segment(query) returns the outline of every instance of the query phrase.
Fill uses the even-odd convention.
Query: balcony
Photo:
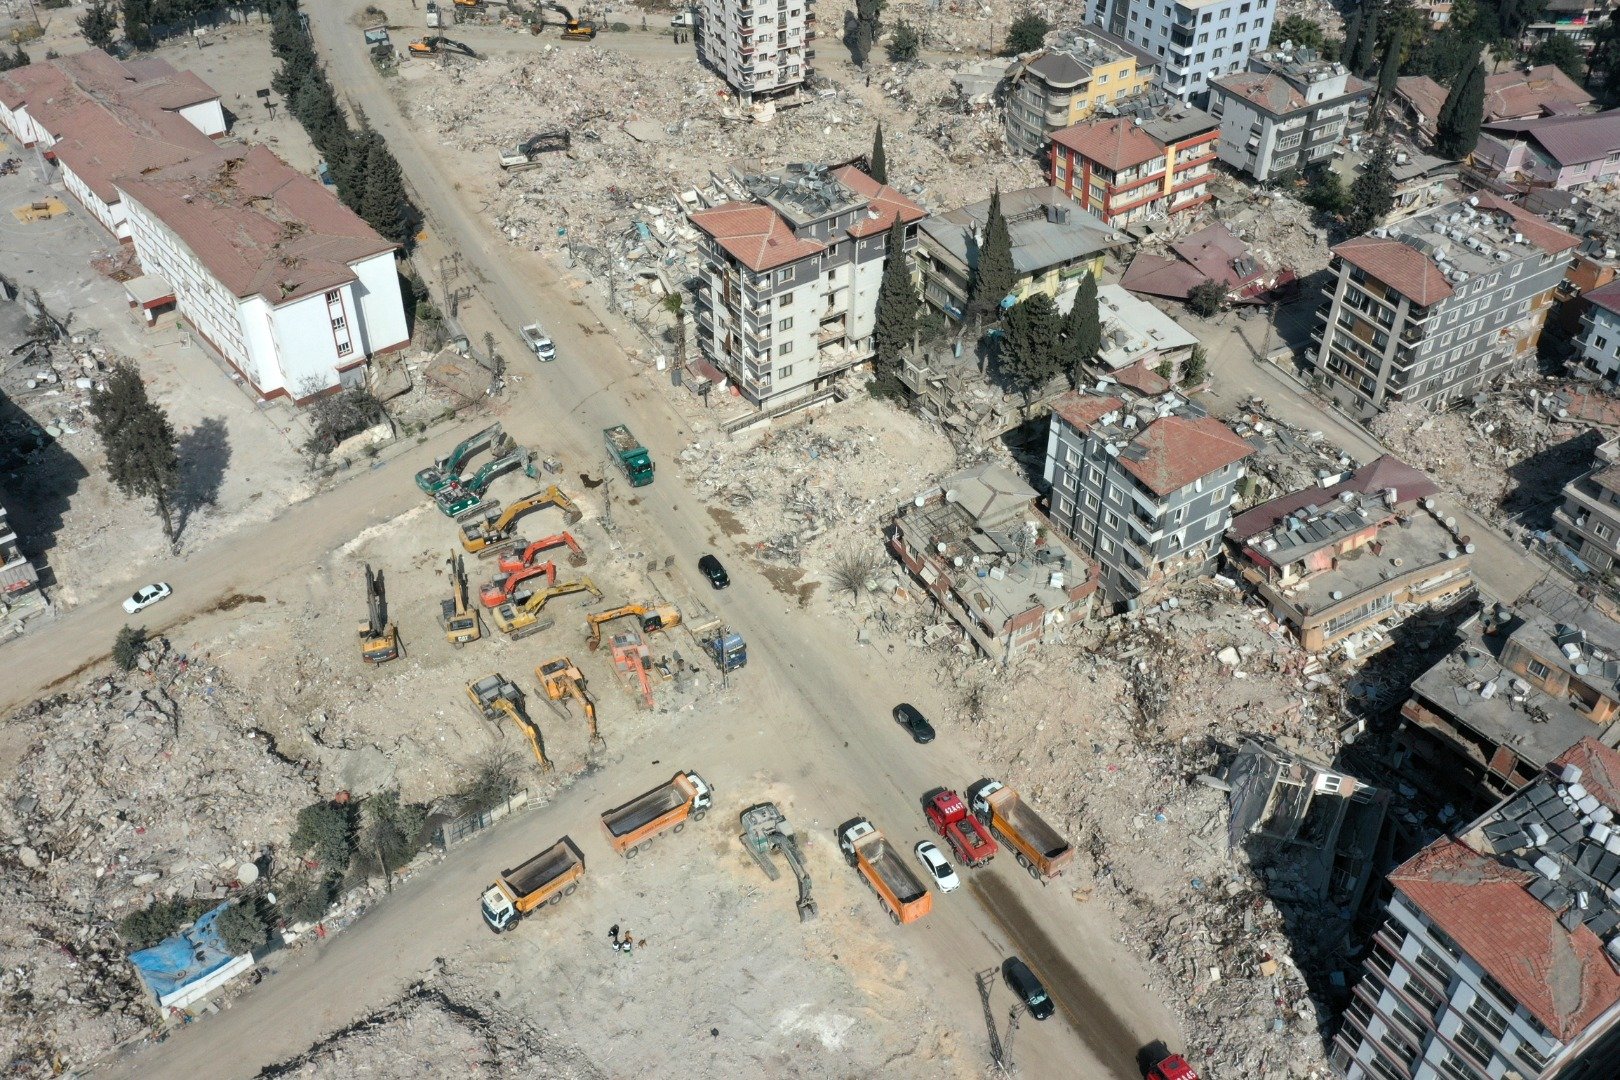
[[[840,341],[846,337],[846,329],[843,321],[835,323],[830,323],[822,327],[817,336],[818,347],[827,345],[833,342]]]

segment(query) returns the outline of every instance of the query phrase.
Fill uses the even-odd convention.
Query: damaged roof
[[[1403,505],[1438,493],[1439,489],[1425,473],[1390,455],[1386,454],[1361,467],[1340,481],[1328,487],[1313,487],[1290,493],[1256,506],[1234,518],[1228,536],[1241,543],[1272,528],[1286,517],[1312,505],[1326,507],[1347,492],[1374,496],[1391,489],[1396,492],[1396,505]]]

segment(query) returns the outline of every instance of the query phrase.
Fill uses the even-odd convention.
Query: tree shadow
[[[176,538],[183,534],[194,513],[204,508],[216,506],[231,455],[229,433],[223,417],[210,417],[202,420],[179,438],[180,482],[176,506]]]
[[[90,474],[77,458],[4,393],[0,391],[0,499],[8,513],[8,523],[17,536],[20,549],[34,563],[42,589],[57,584],[48,560],[74,494]]]

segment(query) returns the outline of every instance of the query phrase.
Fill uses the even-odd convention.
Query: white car
[[[144,586],[131,596],[123,601],[123,607],[127,614],[134,614],[171,595],[172,589],[168,584],[160,582]]]
[[[959,877],[938,847],[930,841],[924,841],[917,844],[915,850],[916,855],[928,871],[942,893],[948,893],[959,888],[961,883]]]

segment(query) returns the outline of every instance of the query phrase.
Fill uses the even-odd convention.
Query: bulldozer
[[[478,54],[471,48],[463,43],[439,35],[430,35],[411,43],[406,47],[413,56],[432,56],[447,52],[451,52],[466,56],[471,59],[479,59]]]
[[[598,32],[598,28],[594,24],[583,21],[574,15],[571,10],[552,0],[543,0],[537,7],[541,10],[549,9],[562,15],[565,20],[562,35],[565,39],[587,41],[594,39]],[[539,34],[542,23],[538,20],[530,25],[534,33]]]
[[[509,472],[524,468],[532,458],[532,452],[526,447],[510,444],[511,448],[499,456],[486,463],[471,478],[457,480],[435,493],[434,498],[441,512],[450,517],[458,519],[465,515],[484,509],[483,496],[495,479]]]
[[[545,752],[542,735],[538,726],[527,713],[525,706],[525,696],[518,686],[497,672],[466,684],[468,699],[475,712],[487,720],[496,721],[504,718],[519,726],[530,744],[534,754],[543,771],[549,772],[553,767]]]
[[[503,578],[496,578],[485,585],[480,591],[480,600],[485,608],[495,608],[511,601],[516,594],[521,584],[536,577],[545,576],[547,588],[556,585],[556,565],[550,561],[542,564],[522,568]]]
[[[588,725],[589,744],[594,751],[605,747],[605,742],[599,734],[595,702],[587,692],[585,679],[579,668],[568,657],[564,656],[543,663],[535,668],[536,676],[551,701],[560,702],[567,698],[571,698],[580,704]]]
[[[812,881],[807,864],[794,836],[794,832],[777,806],[769,801],[749,807],[741,812],[740,821],[743,831],[740,838],[745,848],[772,882],[778,879],[779,872],[771,856],[771,850],[779,851],[798,880],[797,908],[801,922],[813,921],[818,915],[818,907],[811,894]]]
[[[576,568],[586,565],[587,559],[581,547],[571,533],[565,531],[528,544],[520,539],[517,543],[525,547],[519,555],[514,549],[511,553],[501,556],[498,563],[499,568],[503,573],[514,574],[532,565],[535,557],[541,552],[560,546],[566,546],[570,551],[568,564]]]
[[[461,543],[464,551],[484,559],[523,542],[514,535],[516,520],[528,511],[553,505],[563,511],[565,524],[571,525],[580,521],[583,515],[573,501],[553,484],[543,491],[534,492],[510,504],[503,510],[493,506],[481,519],[469,522],[461,527]]]
[[[448,560],[452,591],[452,598],[441,601],[440,623],[444,630],[448,641],[456,648],[460,648],[468,642],[479,640],[482,636],[482,622],[477,608],[469,606],[467,580],[462,556],[452,553]]]
[[[489,448],[504,444],[506,438],[501,423],[496,423],[462,441],[446,456],[436,460],[433,465],[418,472],[415,476],[416,485],[426,494],[430,496],[458,481],[462,468],[471,457]],[[504,452],[498,449],[496,453]]]
[[[622,617],[638,616],[641,630],[648,633],[661,630],[667,630],[680,625],[681,617],[679,610],[672,605],[627,604],[620,607],[590,614],[587,618],[588,633],[587,644],[590,650],[595,651],[600,648],[603,624]]]
[[[516,639],[528,636],[552,625],[550,620],[541,623],[539,614],[547,602],[559,596],[577,592],[588,592],[599,601],[603,595],[588,577],[574,582],[564,582],[536,592],[519,603],[507,602],[491,611],[491,618],[498,630]]]
[[[361,658],[365,663],[378,664],[397,658],[401,655],[397,627],[388,620],[387,613],[384,578],[381,572],[374,573],[368,563],[365,568],[367,607],[367,620],[358,625]]]

